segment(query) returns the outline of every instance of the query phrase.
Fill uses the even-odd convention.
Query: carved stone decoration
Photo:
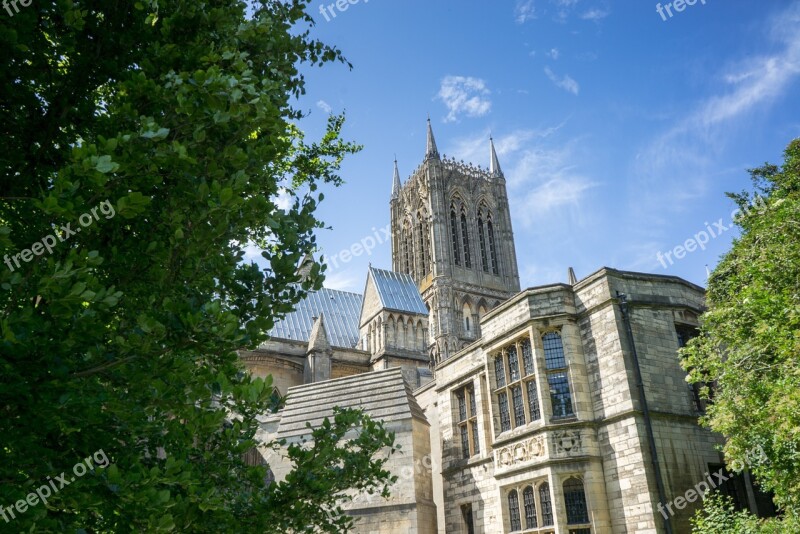
[[[521,442],[509,445],[498,449],[495,454],[497,468],[508,467],[535,461],[544,458],[546,451],[544,437],[540,435]]]
[[[566,430],[553,433],[552,441],[554,454],[557,456],[573,456],[582,453],[582,442],[580,430]]]

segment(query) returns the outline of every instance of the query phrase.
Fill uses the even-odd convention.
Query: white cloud
[[[534,0],[518,0],[515,7],[514,16],[517,23],[522,24],[531,20],[537,19],[550,13],[554,21],[561,23],[567,23],[571,17],[575,16],[584,20],[588,20],[596,22],[601,20],[610,14],[610,10],[604,7],[590,7],[581,9],[578,0],[538,0],[539,8]]]
[[[294,201],[293,195],[287,190],[283,188],[280,188],[277,196],[273,197],[272,200],[276,205],[280,209],[285,211],[289,210],[292,206]]]
[[[591,9],[581,14],[581,19],[586,20],[590,20],[595,21],[600,20],[607,17],[610,13],[609,11],[600,9]]]
[[[515,19],[517,23],[522,24],[530,20],[536,19],[537,17],[536,9],[534,4],[534,0],[519,0],[515,8]]]
[[[587,176],[575,163],[587,160],[578,153],[582,144],[577,139],[560,145],[555,141],[556,135],[567,121],[555,126],[541,129],[521,129],[494,137],[495,145],[506,177],[512,204],[512,213],[523,228],[543,228],[542,224],[549,224],[553,222],[580,226],[585,218],[584,206],[588,191],[600,185]],[[489,161],[489,131],[485,130],[456,140],[449,152],[456,157],[486,167]],[[569,223],[564,222],[562,217],[570,217]]]
[[[316,104],[318,108],[319,108],[326,113],[329,114],[332,112],[332,108],[327,102],[323,100],[319,100]]]
[[[488,129],[472,135],[456,139],[453,145],[445,152],[459,160],[463,160],[484,167],[488,167],[490,158],[489,145],[489,138],[492,134]],[[514,157],[521,150],[527,147],[530,142],[535,139],[544,139],[552,135],[564,126],[565,122],[557,126],[539,130],[529,129],[520,129],[494,137],[495,148],[502,165],[505,156]]]
[[[492,103],[488,96],[490,92],[484,80],[472,77],[456,76],[446,76],[442,81],[437,97],[444,103],[448,110],[448,114],[445,119],[446,122],[456,121],[461,114],[471,117],[480,117],[485,115],[490,111]]]
[[[560,78],[548,67],[545,67],[544,71],[548,78],[558,87],[575,95],[579,95],[580,88],[579,84],[567,74]]]
[[[552,48],[547,54],[550,58],[554,60],[558,60],[560,53],[558,49],[556,48]]]

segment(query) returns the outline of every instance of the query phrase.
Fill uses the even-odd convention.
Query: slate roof
[[[382,307],[391,310],[428,316],[428,311],[420,295],[419,290],[409,274],[399,273],[370,267],[370,271],[376,286]]]
[[[305,424],[310,423],[312,428],[318,428],[325,417],[332,418],[334,406],[345,408],[358,408],[375,419],[387,422],[403,420],[416,417],[426,420],[424,413],[404,379],[401,368],[394,368],[288,388],[287,402],[281,413],[281,418],[277,434],[278,439],[309,435],[310,431]]]
[[[296,308],[277,324],[273,328],[269,333],[270,337],[299,341],[308,342],[314,323],[314,318],[324,314],[325,327],[331,346],[343,348],[354,348],[359,342],[359,318],[363,295],[325,288],[314,292],[310,292],[304,300],[297,304]]]

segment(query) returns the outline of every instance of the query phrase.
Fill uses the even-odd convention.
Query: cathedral
[[[362,295],[325,288],[312,293],[270,331],[270,339],[256,350],[240,352],[243,363],[254,376],[272,375],[277,394],[287,397],[283,410],[262,417],[260,438],[299,442],[337,406],[360,408],[394,431],[401,450],[387,466],[397,477],[390,497],[356,495],[345,508],[356,520],[356,533],[538,533],[542,534],[685,533],[701,499],[688,500],[688,491],[724,465],[718,448],[723,439],[697,425],[705,406],[679,364],[678,349],[695,334],[704,305],[704,289],[677,277],[602,268],[580,280],[568,269],[565,282],[521,289],[505,178],[491,138],[488,169],[440,156],[429,120],[425,155],[420,165],[403,183],[395,161],[389,204],[391,214],[392,270],[369,267]],[[745,471],[719,486],[741,506],[756,512],[763,503]],[[290,468],[277,452],[262,450],[274,477],[281,480]]]

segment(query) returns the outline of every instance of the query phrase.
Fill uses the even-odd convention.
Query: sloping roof
[[[270,337],[308,342],[314,323],[314,318],[324,314],[325,327],[330,344],[335,347],[346,348],[352,348],[356,346],[359,340],[359,315],[363,297],[359,294],[324,288],[314,292],[310,292],[304,300],[297,304],[296,309],[274,326],[269,333]]]
[[[289,388],[285,407],[282,411],[277,437],[284,438],[308,435],[310,431],[305,425],[309,422],[312,428],[318,428],[325,417],[332,418],[334,406],[345,408],[359,408],[374,419],[390,422],[417,417],[425,420],[424,413],[404,379],[401,368],[394,368]]]
[[[428,310],[421,297],[418,288],[409,274],[399,273],[370,267],[370,272],[372,276],[383,308],[414,314],[428,315]]]

